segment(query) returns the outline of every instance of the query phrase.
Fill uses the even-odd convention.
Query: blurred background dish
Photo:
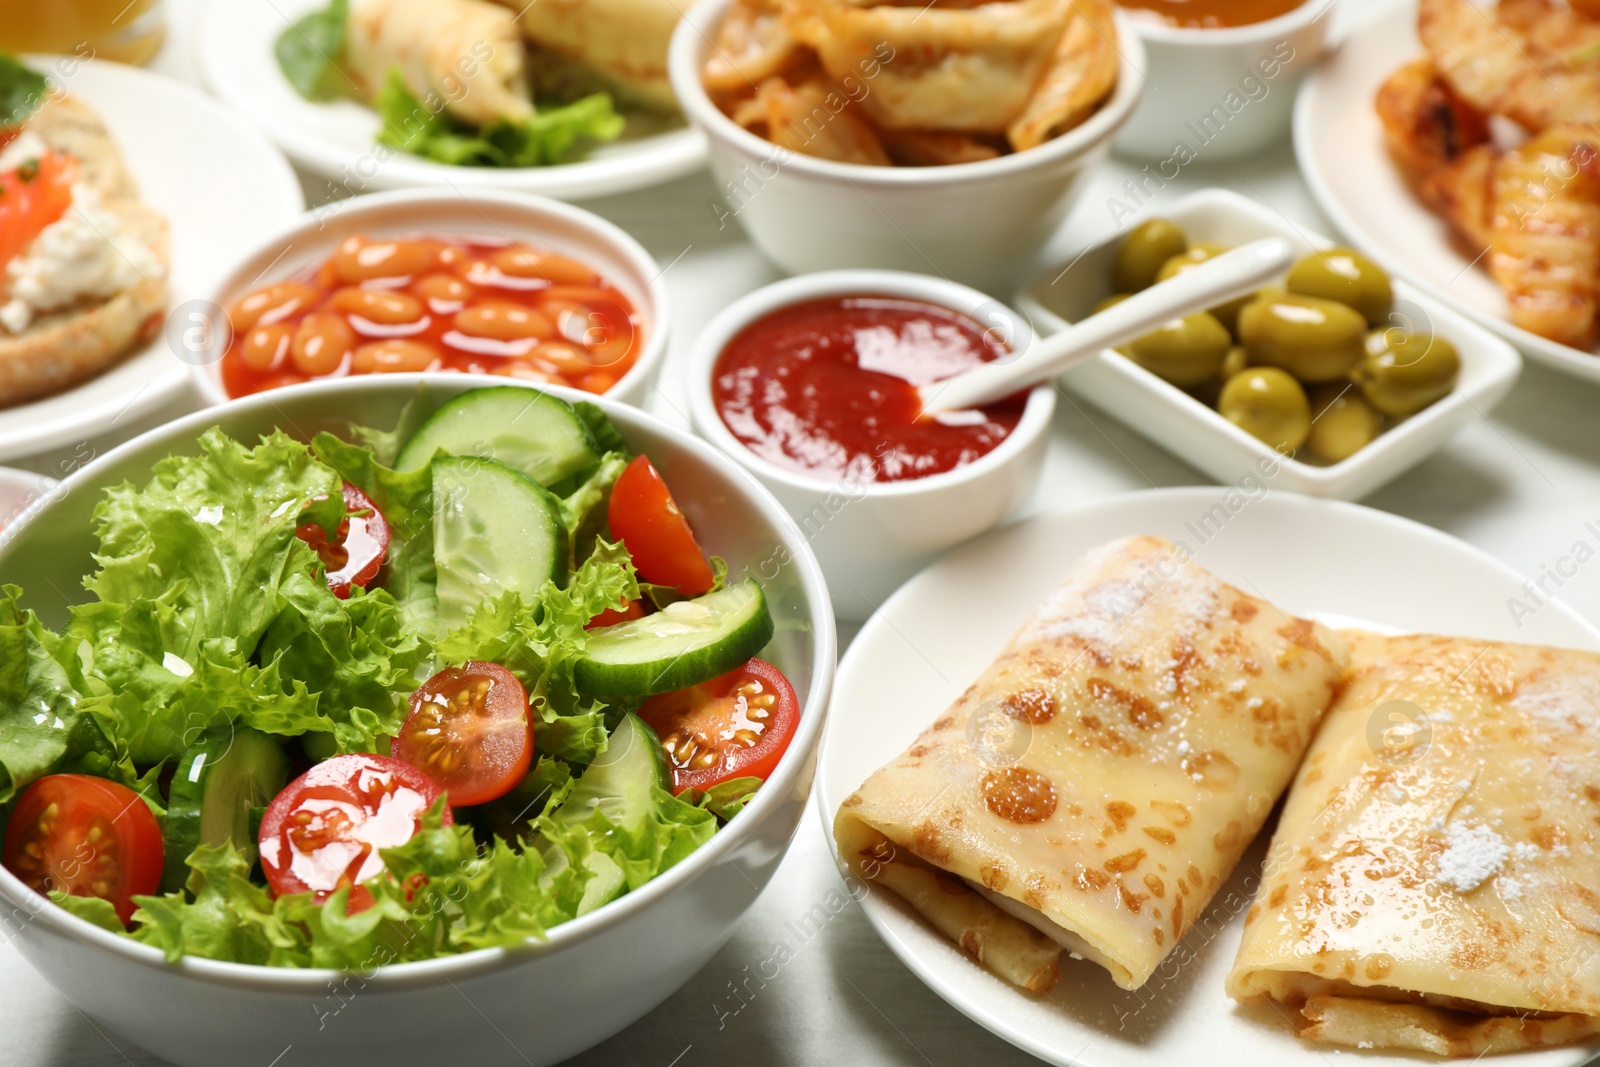
[[[159,50],[166,36],[164,0],[51,0],[46,4],[33,0],[0,0],[0,49],[16,53],[48,53],[140,64],[149,61]]]
[[[144,202],[169,223],[170,267],[167,278],[169,310],[204,293],[235,251],[300,213],[304,203],[298,181],[278,151],[235,116],[199,91],[162,76],[122,64],[70,56],[36,56],[26,62],[97,113],[109,131]],[[79,385],[43,399],[0,410],[0,459],[24,455],[81,441],[162,405],[184,391],[186,363],[158,328],[131,355]]]
[[[656,93],[652,105],[627,111],[627,121],[614,142],[593,144],[568,161],[545,166],[480,166],[442,162],[378,142],[384,128],[384,117],[360,96],[406,93],[420,101],[396,110],[399,140],[450,122],[427,86],[438,79],[441,91],[475,103],[489,94],[469,90],[451,63],[424,78],[426,85],[407,78],[398,86],[368,84],[369,79],[343,71],[326,75],[334,89],[315,101],[302,96],[286,77],[275,50],[288,24],[327,10],[326,0],[210,0],[202,10],[197,30],[199,66],[206,83],[217,96],[256,123],[295,163],[320,177],[330,197],[410,187],[503,188],[569,199],[603,196],[668,181],[697,169],[704,161],[704,143]],[[511,40],[496,44],[467,29],[462,63],[473,75],[522,48],[513,18],[517,5],[508,10],[482,0],[477,13],[500,17]],[[387,42],[397,48],[413,49],[443,33],[456,31],[458,18],[444,10],[442,27],[423,26],[414,37]],[[441,17],[428,4],[366,1],[376,18],[392,7],[399,14]],[[591,78],[583,86],[608,96],[630,92],[614,83]],[[391,26],[377,25],[363,32],[378,36],[406,28],[397,18]],[[381,49],[375,48],[372,72],[388,66]],[[532,90],[525,70],[518,91]],[[650,96],[650,81],[634,95]],[[551,5],[571,13],[570,5]]]
[[[225,316],[230,325],[192,360],[192,378],[201,400],[211,403],[307,380],[379,373],[454,370],[540,384],[566,385],[641,405],[648,399],[668,337],[667,295],[655,262],[631,236],[587,211],[551,200],[489,191],[440,192],[418,190],[370,195],[346,203],[332,216],[306,214],[243,252],[210,291],[219,326]]]
[[[767,256],[789,273],[868,267],[931,273],[1003,293],[1025,278],[1037,254],[1073,207],[1090,172],[1108,156],[1111,137],[1127,118],[1143,89],[1144,52],[1121,14],[1116,17],[1119,66],[1115,88],[1093,114],[1067,132],[1027,149],[976,161],[925,166],[888,166],[818,157],[774,142],[745,128],[716,106],[704,85],[704,71],[731,0],[703,0],[684,17],[674,35],[669,67],[678,100],[692,124],[709,138],[712,171],[732,215]],[[825,99],[821,119],[812,119],[809,106],[794,116],[801,144],[837,136],[838,122]],[[862,76],[863,101],[872,99],[871,69],[889,70],[869,55]],[[835,95],[839,113],[845,113],[842,96]],[[956,86],[956,99],[972,90]]]
[[[1405,174],[1386,146],[1384,129],[1374,105],[1380,88],[1401,68],[1425,54],[1417,33],[1418,5],[1411,3],[1396,6],[1351,34],[1338,51],[1307,80],[1296,105],[1294,148],[1304,179],[1338,231],[1385,268],[1516,345],[1528,357],[1557,371],[1600,382],[1600,356],[1590,349],[1563,344],[1513,324],[1506,294],[1483,268],[1486,257],[1475,257],[1455,234],[1449,221],[1433,213],[1409,186]],[[1564,184],[1557,181],[1545,195],[1533,191],[1523,214],[1533,211]],[[1487,15],[1470,15],[1502,41]]]
[[[1128,28],[1142,40],[1147,58],[1141,67],[1146,85],[1143,99],[1115,141],[1119,152],[1160,163],[1163,174],[1197,159],[1207,164],[1243,158],[1268,148],[1288,131],[1295,91],[1323,54],[1334,0],[1237,0],[1221,3],[1210,0],[1118,0],[1129,11]]]

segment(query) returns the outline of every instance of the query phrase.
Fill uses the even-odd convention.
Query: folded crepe
[[[536,45],[601,75],[630,102],[670,111],[677,107],[667,74],[667,55],[672,33],[692,0],[536,0],[497,0],[516,11],[516,21],[523,35]]]
[[[1141,986],[1200,916],[1285,789],[1340,681],[1347,653],[1337,635],[1218,580],[1191,560],[1186,551],[1156,537],[1136,537],[1103,546],[1085,558],[972,686],[905,753],[871,776],[838,810],[834,829],[842,858],[865,880],[892,890],[992,972],[1037,993],[1053,986],[1062,948],[1102,965],[1125,990]]]
[[[360,83],[363,96],[370,99],[378,93],[393,70],[399,71],[408,89],[424,102],[435,96],[455,117],[478,126],[502,119],[516,121],[534,113],[525,68],[525,53],[512,13],[486,0],[353,0],[349,13],[346,71]]]
[[[1387,637],[1350,631],[1351,682],[1330,712],[1290,792],[1227,987],[1234,998],[1265,997],[1298,1010],[1297,1031],[1304,1039],[1466,1057],[1559,1044],[1600,1032],[1600,859],[1596,850],[1600,805],[1600,656],[1590,653],[1432,636]]]

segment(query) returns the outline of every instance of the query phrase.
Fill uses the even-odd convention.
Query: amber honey
[[[1187,28],[1222,28],[1255,24],[1281,16],[1300,7],[1305,0],[1116,0],[1122,7],[1156,13],[1171,25]]]
[[[163,34],[159,0],[0,0],[0,48],[14,53],[52,53],[139,63],[147,62],[161,46]]]

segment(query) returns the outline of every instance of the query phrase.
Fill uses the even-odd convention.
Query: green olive
[[[1184,253],[1171,258],[1164,263],[1157,276],[1157,281],[1164,281],[1182,272],[1219,255],[1229,250],[1220,245],[1206,243],[1193,246]],[[1255,297],[1248,295],[1210,309],[1210,313],[1237,337],[1237,322],[1240,310]]]
[[[1285,369],[1303,382],[1315,384],[1342,378],[1361,360],[1365,352],[1366,323],[1361,315],[1346,305],[1321,298],[1291,294],[1254,299],[1239,315],[1239,340],[1249,351],[1253,362]]]
[[[1129,298],[1133,294],[1123,293],[1116,293],[1098,302],[1092,310],[1091,314],[1097,314]]]
[[[1370,406],[1358,391],[1347,383],[1331,383],[1314,389],[1310,397],[1313,419],[1306,444],[1312,455],[1325,462],[1336,463],[1352,455],[1373,441],[1382,431],[1382,416]]]
[[[1365,356],[1351,375],[1369,403],[1380,412],[1397,418],[1414,414],[1448,394],[1455,385],[1461,370],[1460,356],[1454,345],[1442,337],[1392,328],[1372,331],[1367,338]]]
[[[1309,401],[1300,383],[1283,370],[1272,367],[1253,367],[1235,376],[1223,387],[1217,409],[1227,419],[1279,452],[1290,454],[1304,443],[1311,430],[1311,415]]]
[[[1122,350],[1130,359],[1167,381],[1180,387],[1196,386],[1215,378],[1233,342],[1227,330],[1208,313],[1199,312],[1180,319],[1171,320],[1158,329],[1123,346]]]
[[[1231,348],[1225,356],[1218,377],[1225,382],[1249,367],[1249,352],[1242,346],[1236,345]]]
[[[1187,250],[1188,242],[1184,231],[1174,223],[1164,219],[1156,218],[1147,221],[1136,228],[1123,243],[1117,252],[1112,271],[1112,282],[1117,291],[1134,292],[1150,287],[1164,263]]]
[[[1377,326],[1385,320],[1393,305],[1393,290],[1389,276],[1369,259],[1347,248],[1332,248],[1312,254],[1299,260],[1288,273],[1286,284],[1288,292],[1336,301],[1352,308],[1362,314],[1369,326]]]

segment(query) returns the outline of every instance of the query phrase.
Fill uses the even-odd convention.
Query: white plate
[[[137,183],[142,199],[167,218],[170,228],[169,309],[202,294],[237,251],[285,223],[304,209],[303,195],[292,169],[272,145],[200,91],[166,77],[122,64],[55,56],[32,56],[26,61],[94,109],[107,125]],[[163,403],[187,388],[188,369],[159,334],[145,349],[74,389],[28,404],[0,410],[0,459],[37,453],[98,435]]]
[[[287,25],[309,11],[326,7],[326,0],[213,0],[202,11],[196,38],[201,73],[212,92],[255,121],[297,164],[324,177],[329,195],[343,195],[389,189],[423,187],[491,188],[535,193],[562,199],[584,199],[648,187],[691,173],[705,164],[704,137],[685,126],[632,117],[621,140],[594,148],[586,158],[570,163],[538,168],[482,168],[439,164],[376,144],[380,121],[374,110],[356,101],[314,103],[301,98],[282,75],[273,53],[274,42]]]
[[[1270,487],[1349,501],[1365,496],[1432,454],[1464,425],[1486,415],[1509,391],[1521,370],[1521,360],[1510,345],[1403,282],[1397,285],[1391,325],[1441,335],[1456,344],[1463,366],[1454,391],[1381,435],[1373,442],[1337,464],[1321,465],[1285,458],[1226,419],[1210,406],[1116,353],[1109,350],[1063,374],[1062,383],[1151,440],[1225,484],[1254,478]],[[1183,197],[1164,207],[1159,214],[1181,225],[1191,240],[1235,247],[1264,237],[1283,237],[1299,257],[1335,242],[1297,226],[1282,215],[1228,190],[1207,189]],[[1122,239],[1119,235],[1078,255],[1064,270],[1059,266],[1043,272],[1019,297],[1019,307],[1042,334],[1053,333],[1084,317],[1111,292],[1111,265]]]
[[[1377,90],[1396,68],[1424,54],[1416,32],[1416,5],[1402,2],[1350,35],[1305,82],[1295,105],[1294,140],[1300,169],[1316,200],[1340,232],[1375,261],[1512,342],[1530,358],[1574,376],[1600,382],[1600,355],[1548,340],[1510,324],[1505,295],[1480,264],[1475,264],[1452,243],[1450,227],[1413,194],[1387,152],[1374,104]]]
[[[1521,577],[1481,552],[1432,528],[1359,506],[1284,494],[1243,495],[1236,490],[1206,488],[1141,492],[1002,528],[952,553],[901,588],[859,633],[839,668],[817,773],[818,808],[829,829],[840,804],[870,773],[895,756],[970,684],[1089,548],[1122,536],[1149,532],[1188,544],[1199,564],[1292,613],[1347,623],[1358,619],[1402,631],[1430,631],[1600,650],[1600,632],[1557,601],[1515,623],[1507,598],[1524,596]],[[1035,1056],[1064,1067],[1233,1067],[1237,1064],[1324,1067],[1335,1061],[1331,1049],[1303,1044],[1270,1006],[1241,1007],[1224,994],[1223,982],[1236,950],[1249,897],[1240,885],[1258,867],[1265,845],[1259,840],[1210,907],[1225,925],[1198,923],[1186,941],[1198,959],[1163,982],[1164,969],[1140,992],[1121,991],[1095,964],[1062,959],[1062,979],[1048,996],[1035,998],[988,974],[888,894],[874,889],[861,904],[890,949],[939,995],[983,1026]],[[1575,1067],[1600,1050],[1599,1044],[1493,1058],[1497,1067]],[[1363,1064],[1417,1064],[1419,1059],[1345,1050],[1342,1060]]]

